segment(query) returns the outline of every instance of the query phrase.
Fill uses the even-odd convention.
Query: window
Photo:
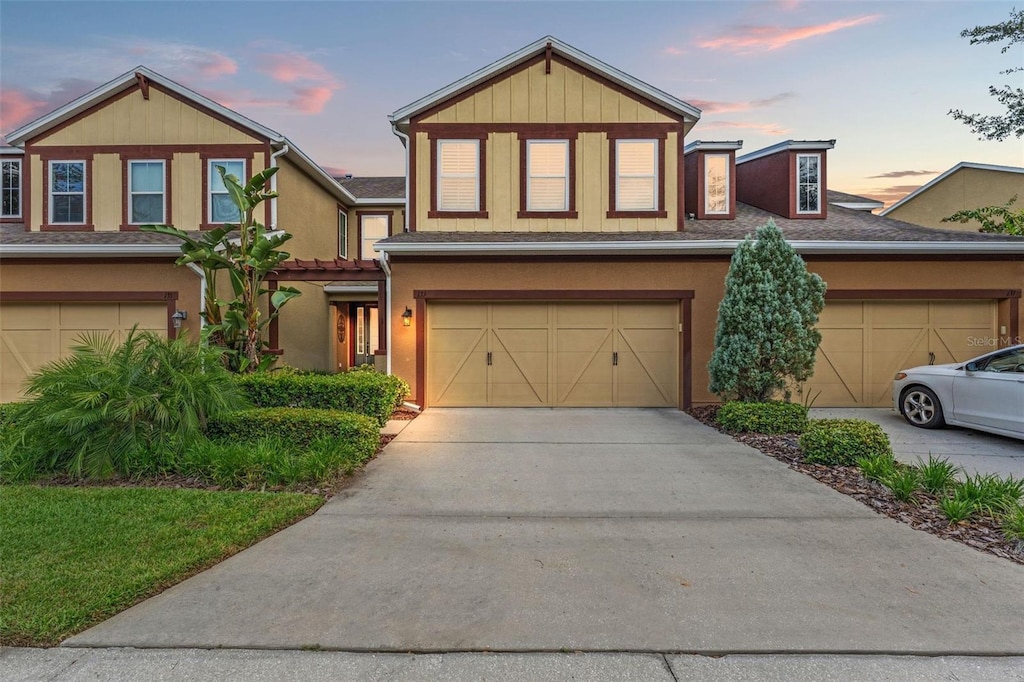
[[[2,195],[2,210],[0,210],[0,218],[21,218],[21,159],[2,161],[2,181],[0,181],[0,195]]]
[[[569,211],[569,154],[570,146],[568,140],[545,140],[541,141],[529,140],[527,144],[526,157],[527,169],[527,198],[526,211],[549,212]]]
[[[657,145],[655,140],[615,140],[616,173],[616,188],[615,203],[617,211],[654,211],[658,209]]]
[[[165,223],[165,161],[128,161],[128,215],[130,224]]]
[[[338,243],[339,257],[343,259],[348,259],[348,237],[347,212],[343,209],[339,208],[338,213]]]
[[[86,220],[85,192],[86,174],[86,165],[84,161],[50,161],[49,192],[49,224],[84,224]]]
[[[476,212],[480,210],[479,189],[479,178],[480,140],[438,140],[437,145],[437,194],[436,207],[437,211]]]
[[[234,175],[241,183],[245,184],[245,161],[240,159],[217,159],[208,161],[209,213],[209,223],[222,223],[239,222],[241,217],[237,208],[230,198],[217,167],[223,167],[226,175]]]
[[[704,212],[708,214],[729,214],[729,175],[730,157],[726,154],[705,154],[704,159],[705,180],[704,184],[705,194]]]
[[[365,214],[359,216],[360,236],[360,249],[359,258],[364,259],[373,259],[377,257],[373,249],[374,243],[389,236],[391,218],[390,214]]]
[[[797,154],[797,213],[820,213],[820,156],[816,154]]]

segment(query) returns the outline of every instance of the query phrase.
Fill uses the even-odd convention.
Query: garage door
[[[817,357],[814,376],[808,384],[809,396],[820,392],[814,404],[818,406],[890,406],[891,384],[894,374],[901,369],[933,362],[937,364],[963,361],[987,351],[977,340],[996,337],[997,311],[995,301],[836,301],[827,303],[818,325],[822,338]]]
[[[4,303],[0,307],[0,403],[21,399],[22,384],[29,375],[45,364],[63,357],[81,334],[87,331],[116,332],[122,337],[135,323],[142,329],[166,335],[167,326],[167,306],[162,303]]]
[[[435,406],[676,406],[678,402],[678,304],[674,302],[588,303],[438,303],[427,306],[427,402]]]

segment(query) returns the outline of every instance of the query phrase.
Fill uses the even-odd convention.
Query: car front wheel
[[[945,423],[941,405],[936,395],[932,390],[922,387],[912,387],[903,393],[901,403],[903,416],[911,425],[922,428],[932,429],[944,427]]]

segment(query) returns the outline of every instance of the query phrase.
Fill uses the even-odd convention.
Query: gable
[[[650,102],[556,55],[550,59],[550,74],[544,54],[500,75],[428,111],[416,119],[416,123],[553,123],[568,122],[599,123],[622,122],[678,122],[680,117],[672,115],[654,102]]]
[[[149,84],[147,100],[137,86],[92,107],[59,126],[44,133],[29,143],[38,146],[160,145],[227,144],[257,144],[267,142],[245,131],[238,126],[193,104],[155,84]]]

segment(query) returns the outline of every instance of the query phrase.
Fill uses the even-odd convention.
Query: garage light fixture
[[[187,311],[177,310],[171,317],[172,322],[174,329],[180,329],[183,321],[187,319],[188,316]]]
[[[403,326],[407,327],[411,327],[411,321],[413,314],[412,310],[407,306],[402,314],[402,318]]]

